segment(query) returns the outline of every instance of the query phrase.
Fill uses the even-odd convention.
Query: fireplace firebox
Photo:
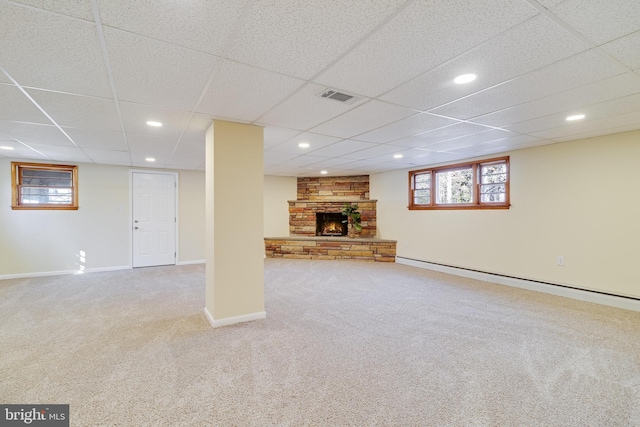
[[[316,236],[346,236],[348,230],[347,223],[341,223],[346,217],[339,213],[316,213]]]

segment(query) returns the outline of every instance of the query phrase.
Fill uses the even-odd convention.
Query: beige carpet
[[[640,426],[640,313],[633,312],[397,265],[344,261],[266,260],[265,265],[266,320],[212,330],[204,316],[204,265],[138,269],[119,272],[0,281],[0,402],[5,403],[70,403],[72,426],[348,426]]]

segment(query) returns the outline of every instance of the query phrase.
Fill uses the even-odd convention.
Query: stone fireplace
[[[347,223],[341,222],[347,218],[340,213],[316,213],[316,236],[346,236],[348,231]]]
[[[354,259],[381,262],[395,262],[396,248],[396,240],[376,239],[377,201],[369,199],[369,175],[329,177],[313,177],[297,178],[297,199],[289,202],[289,225],[290,235],[286,237],[265,237],[265,256],[271,258],[315,259],[323,260]],[[346,237],[347,227],[342,222],[346,217],[341,214],[345,203],[357,204],[361,217],[362,229],[354,239]]]
[[[297,189],[297,200],[289,202],[289,227],[291,236],[318,236],[318,225],[316,221],[318,217],[322,218],[323,213],[337,214],[341,216],[340,222],[346,218],[341,215],[342,209],[346,203],[357,204],[361,217],[362,230],[358,233],[358,237],[371,238],[376,236],[376,208],[377,200],[369,200],[369,175],[359,176],[331,177],[312,177],[298,178]]]

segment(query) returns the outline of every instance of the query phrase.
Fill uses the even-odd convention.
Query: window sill
[[[510,207],[510,205],[441,205],[437,206],[407,206],[408,210],[493,210],[497,209],[508,210]]]

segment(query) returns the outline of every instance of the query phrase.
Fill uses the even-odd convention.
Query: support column
[[[264,269],[263,196],[263,127],[214,120],[206,132],[206,299],[205,314],[213,327],[217,327],[265,318],[264,303]]]

